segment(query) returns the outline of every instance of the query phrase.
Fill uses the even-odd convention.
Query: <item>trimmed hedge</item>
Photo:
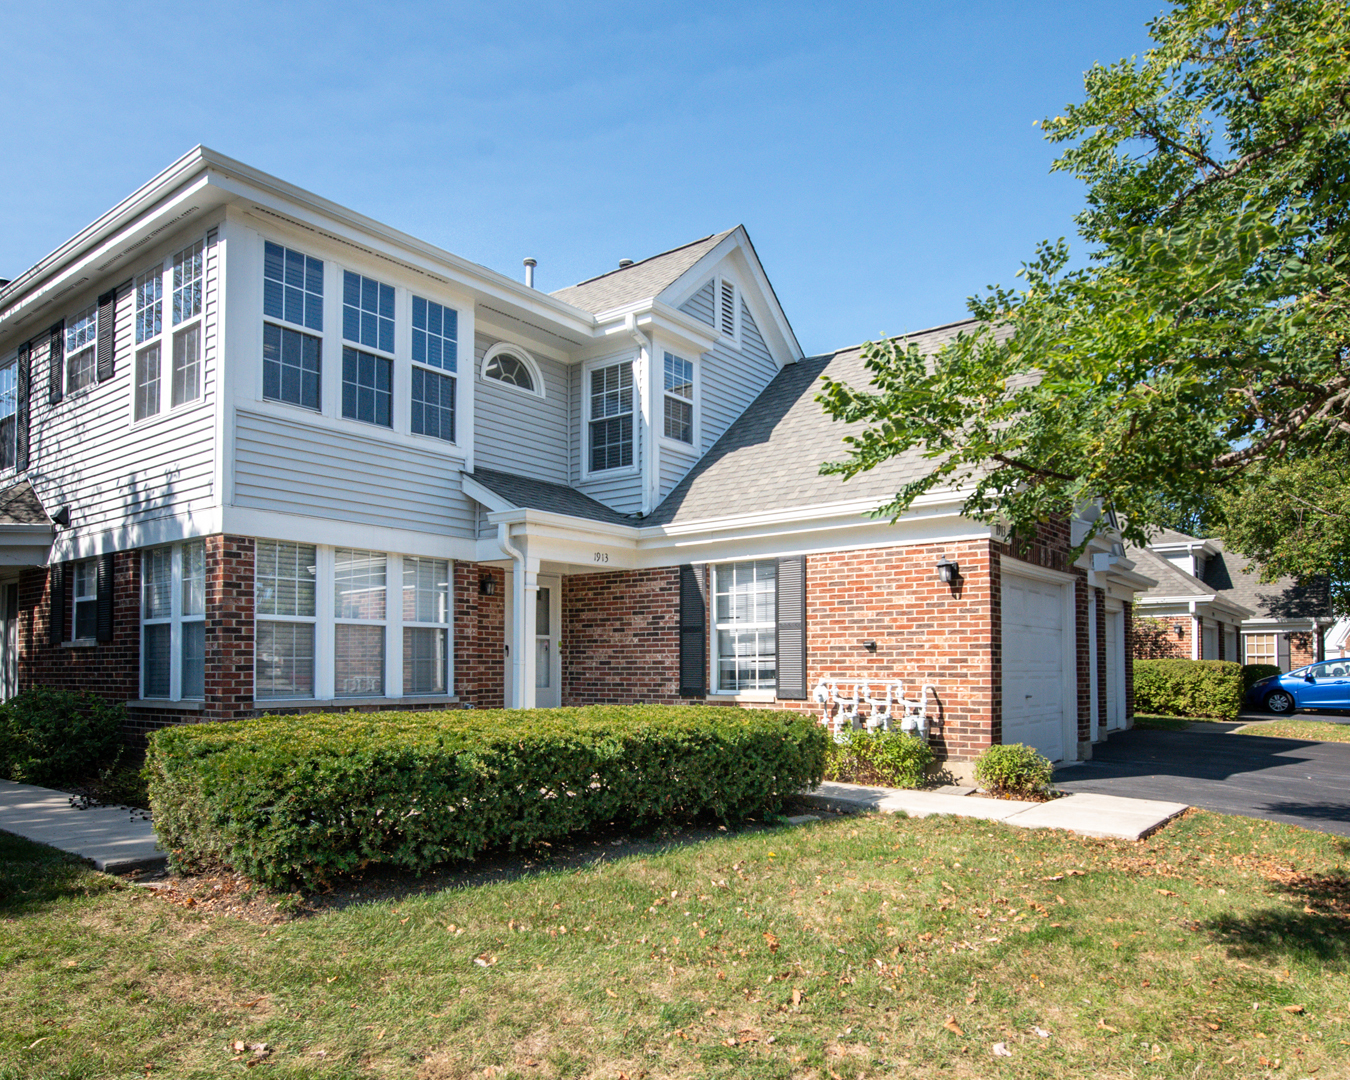
[[[1162,659],[1164,660],[1134,660],[1134,691],[1136,712],[1172,716],[1234,719],[1239,713],[1244,695],[1242,666],[1234,662],[1212,660]]]
[[[616,821],[643,827],[709,812],[728,822],[778,811],[786,797],[821,781],[829,736],[811,717],[720,707],[602,706],[575,709],[302,715],[160,729],[150,737],[147,764],[155,829],[175,868],[186,872],[227,865],[270,887],[315,886],[373,863],[417,871],[501,845],[513,848]]]
[[[1049,788],[1053,775],[1053,764],[1035,749],[1022,743],[990,745],[977,757],[973,772],[976,781],[985,789],[998,794],[1018,796],[1040,796]]]
[[[1267,677],[1280,675],[1282,671],[1279,665],[1271,664],[1247,664],[1242,667],[1242,677],[1244,694],[1258,681]]]
[[[827,757],[826,774],[829,779],[844,782],[877,784],[902,788],[917,788],[923,783],[925,770],[936,756],[925,738],[899,731],[878,731],[853,730],[846,732],[844,743],[833,743]]]
[[[75,692],[38,687],[23,691],[0,705],[0,776],[23,783],[47,786],[89,779],[117,761],[122,749],[120,734],[126,715],[123,704],[111,703],[90,692]]]

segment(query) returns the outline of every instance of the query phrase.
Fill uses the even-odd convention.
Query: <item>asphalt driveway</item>
[[[1183,802],[1212,811],[1268,819],[1350,837],[1350,744],[1229,734],[1240,724],[1198,724],[1185,731],[1132,730],[1112,733],[1107,742],[1094,746],[1091,761],[1055,771],[1055,785],[1064,790]]]

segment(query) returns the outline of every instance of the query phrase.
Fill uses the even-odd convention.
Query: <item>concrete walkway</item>
[[[1188,808],[1187,803],[1146,800],[1084,792],[1043,803],[973,797],[974,789],[953,787],[943,790],[919,791],[826,782],[802,798],[809,805],[822,809],[846,812],[873,811],[887,813],[902,812],[914,817],[945,814],[999,821],[1019,827],[1062,829],[1086,836],[1139,841]]]
[[[97,870],[114,874],[164,867],[167,853],[158,845],[148,814],[123,807],[98,807],[82,810],[71,807],[71,795],[49,789],[0,780],[0,830],[89,859]]]

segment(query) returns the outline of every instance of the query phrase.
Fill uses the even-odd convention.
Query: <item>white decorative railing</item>
[[[889,731],[898,730],[927,737],[929,722],[928,698],[937,704],[937,695],[934,686],[925,684],[920,687],[918,697],[914,699],[904,697],[902,681],[883,682],[874,695],[870,684],[857,680],[820,678],[812,697],[822,708],[821,724],[831,730],[836,741],[843,742],[847,730]],[[871,710],[865,717],[861,710],[864,705]],[[845,691],[851,681],[851,695]],[[837,705],[837,711],[832,719],[831,712]]]

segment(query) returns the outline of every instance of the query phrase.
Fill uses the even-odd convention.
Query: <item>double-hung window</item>
[[[142,586],[142,694],[143,698],[198,699],[204,698],[205,638],[205,543],[201,539],[146,551],[143,559]]]
[[[632,361],[626,361],[591,370],[589,393],[589,467],[591,472],[630,467],[634,461],[634,434]]]
[[[322,333],[323,329],[323,261],[267,240],[264,245],[263,395],[266,399],[289,403],[317,411],[320,406]]]
[[[159,414],[165,407],[174,408],[201,399],[203,391],[202,360],[202,318],[205,244],[200,240],[136,277],[134,293],[135,313],[134,339],[135,348],[133,417],[138,421]],[[166,320],[165,295],[169,296],[169,312]]]
[[[427,435],[451,442],[455,441],[457,346],[457,311],[414,295],[412,305],[411,431],[415,434]]]
[[[666,438],[685,443],[693,444],[693,420],[694,410],[693,363],[666,352],[664,356],[664,434]]]
[[[335,673],[334,684],[336,697],[358,697],[383,696],[384,690],[387,557],[382,553],[337,548],[334,554]]]
[[[771,690],[775,688],[777,671],[776,640],[776,610],[777,560],[764,560],[719,564],[714,569],[715,692],[728,693],[750,690]]]
[[[344,271],[343,326],[342,416],[388,427],[392,425],[392,392],[394,337],[394,288],[350,271]]]
[[[256,590],[255,697],[259,699],[314,697],[317,552],[315,546],[259,539],[256,549]]]
[[[92,305],[66,323],[64,348],[65,356],[65,390],[68,395],[92,386],[96,379],[96,350],[98,331],[98,305]]]
[[[405,694],[428,695],[448,693],[449,636],[450,632],[449,581],[450,563],[446,560],[405,556],[403,560],[403,690]]]
[[[16,435],[17,431],[18,393],[17,379],[18,365],[16,356],[0,367],[0,472],[12,470],[16,467],[17,460]]]
[[[97,631],[97,559],[87,559],[74,563],[73,586],[72,640],[94,639]]]

